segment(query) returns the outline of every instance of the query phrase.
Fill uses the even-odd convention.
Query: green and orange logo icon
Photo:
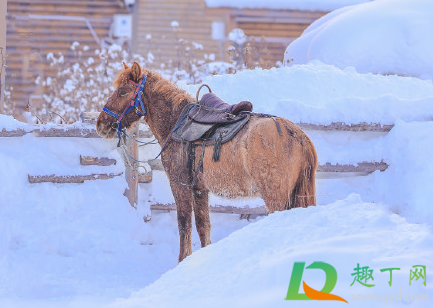
[[[330,294],[334,288],[336,284],[337,280],[337,272],[335,268],[331,265],[327,263],[323,262],[315,261],[310,266],[305,267],[305,262],[295,262],[293,268],[287,294],[285,300],[331,300],[342,301],[348,303],[346,300],[341,297],[334,294]],[[322,289],[319,291],[310,287],[302,280],[304,269],[319,269],[324,271],[326,276],[325,284]],[[305,293],[299,293],[301,280],[303,284],[303,289]]]

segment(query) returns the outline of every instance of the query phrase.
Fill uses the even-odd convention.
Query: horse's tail
[[[313,144],[309,138],[306,135],[302,143],[303,147],[304,162],[299,175],[293,191],[292,191],[290,203],[288,206],[289,208],[300,207],[305,207],[313,205],[316,206],[315,174],[317,169],[318,163],[317,155]]]

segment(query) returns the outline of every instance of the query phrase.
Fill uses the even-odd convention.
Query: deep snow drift
[[[350,66],[355,67],[357,71],[363,73],[396,74],[404,76],[413,76],[425,79],[433,79],[433,12],[433,2],[429,0],[379,0],[342,8],[328,14],[316,21],[307,28],[302,35],[288,46],[285,53],[284,61],[285,65],[303,64],[312,60],[316,60],[342,68]]]
[[[316,303],[311,301],[284,302],[294,261],[304,261],[307,265],[315,261],[321,261],[331,264],[336,268],[338,275],[337,285],[333,292],[349,301],[351,307],[384,307],[385,301],[367,302],[353,300],[351,294],[370,293],[381,294],[402,292],[404,298],[408,294],[432,294],[433,287],[428,284],[425,288],[420,281],[409,286],[409,272],[413,265],[419,264],[426,265],[429,270],[433,264],[433,237],[430,226],[409,224],[397,215],[390,214],[383,205],[362,203],[358,195],[351,195],[347,199],[327,205],[276,213],[238,231],[216,244],[200,250],[180,264],[177,268],[164,274],[158,281],[141,291],[134,294],[127,300],[121,300],[109,307],[123,308],[142,307],[268,307],[335,307],[346,304],[333,301]],[[373,274],[375,287],[367,288],[359,284],[349,286],[353,281],[352,273],[357,264],[374,269]],[[309,285],[320,290],[324,283],[323,274],[309,275],[306,270],[304,277]],[[409,304],[417,304],[421,307],[427,307],[428,302],[395,302],[390,302],[391,307],[405,307]],[[402,270],[393,272],[392,286],[388,286],[389,272],[381,273],[379,269],[397,267]],[[433,271],[428,270],[429,276]]]
[[[250,100],[254,106],[254,111],[273,114],[287,118],[297,123],[328,124],[335,122],[345,122],[351,124],[355,124],[363,122],[370,123],[394,124],[397,119],[408,121],[423,121],[433,119],[433,84],[431,80],[421,80],[417,78],[402,78],[398,76],[385,76],[370,74],[359,74],[352,68],[340,69],[336,67],[315,61],[304,65],[296,65],[288,68],[275,68],[268,70],[259,69],[242,71],[234,75],[221,75],[204,78],[203,83],[208,84],[214,92],[224,100],[230,103],[236,103],[243,100]],[[181,82],[180,85],[195,97],[199,85],[187,85]]]

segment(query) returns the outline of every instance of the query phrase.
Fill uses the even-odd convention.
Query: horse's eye
[[[120,91],[119,95],[122,96],[126,95],[128,93],[125,91]]]

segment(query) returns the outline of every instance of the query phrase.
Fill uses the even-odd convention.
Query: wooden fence
[[[138,196],[138,183],[148,183],[152,181],[152,170],[164,170],[160,160],[153,161],[150,165],[151,170],[146,173],[141,173],[124,161],[125,167],[125,174],[121,173],[109,173],[77,175],[70,176],[50,174],[46,175],[28,175],[28,181],[31,183],[41,183],[45,182],[60,183],[82,183],[86,181],[97,180],[107,180],[119,176],[125,176],[129,187],[124,193],[133,207],[137,204]],[[36,137],[51,138],[61,137],[66,138],[100,138],[97,134],[95,128],[96,118],[98,113],[83,113],[81,117],[81,125],[62,125],[51,127],[36,125],[30,130],[19,129],[10,131],[0,130],[0,137],[20,137],[28,134],[32,134]],[[388,167],[387,163],[382,162],[360,162],[357,164],[335,164],[327,163],[319,165],[317,173],[325,173],[343,174],[345,173],[368,174],[378,170],[385,171]],[[329,125],[317,125],[313,124],[299,123],[298,125],[305,130],[336,131],[363,132],[367,131],[372,132],[387,132],[392,129],[392,125],[369,124],[365,123],[352,125],[343,123],[333,123]],[[211,206],[211,212],[220,213],[228,213],[246,215],[264,215],[268,213],[266,207],[251,208],[241,208],[226,206]],[[103,166],[109,166],[119,163],[114,159],[102,156],[100,157],[80,156],[80,164],[84,166],[94,165]],[[132,131],[133,136],[141,138],[153,138],[152,133],[148,130],[139,130],[136,124]],[[161,211],[161,210],[168,211],[175,210],[175,204],[153,204],[150,209]],[[127,141],[128,151],[138,158],[138,148],[136,143],[132,141]]]

